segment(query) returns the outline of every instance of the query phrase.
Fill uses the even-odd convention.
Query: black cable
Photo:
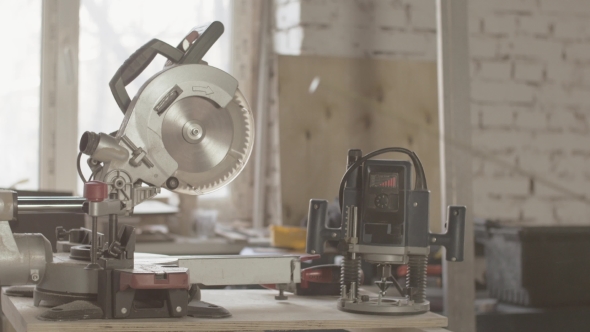
[[[93,171],[89,179],[89,181],[94,180],[95,177],[97,172]]]
[[[341,181],[339,192],[339,200],[340,208],[344,207],[343,206],[343,194],[347,179],[351,172],[355,170],[367,160],[379,155],[386,153],[393,152],[403,153],[409,156],[412,161],[414,167],[416,172],[415,189],[427,190],[427,186],[425,173],[421,162],[417,155],[412,151],[404,148],[396,147],[392,147],[390,148],[386,148],[374,151],[360,158],[353,164],[348,168],[343,177]]]
[[[78,154],[77,159],[77,168],[78,174],[80,178],[83,182],[84,183],[88,182],[87,181],[84,176],[82,172],[80,164],[82,154],[81,150]]]

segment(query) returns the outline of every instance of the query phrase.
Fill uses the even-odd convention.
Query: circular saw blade
[[[205,172],[213,168],[223,160],[230,149],[233,138],[234,130],[232,119],[227,109],[217,107],[211,102],[201,97],[193,96],[181,100],[174,104],[166,114],[162,126],[162,140],[169,154],[177,161],[179,170],[191,173]]]
[[[179,180],[180,185],[172,191],[186,194],[199,195],[211,192],[220,188],[231,182],[243,169],[251,154],[254,140],[254,127],[252,114],[241,92],[237,90],[233,100],[226,107],[222,108],[204,98],[198,97],[188,97],[175,103],[167,113],[162,125],[162,137],[165,147],[173,158],[178,162],[179,166],[173,176]]]

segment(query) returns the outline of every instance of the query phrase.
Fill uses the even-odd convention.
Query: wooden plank
[[[204,290],[202,294],[203,300],[226,308],[232,313],[232,317],[224,319],[200,319],[189,317],[174,319],[97,320],[66,322],[49,322],[39,320],[35,317],[47,309],[34,307],[30,298],[9,297],[2,293],[2,307],[7,317],[19,332],[30,331],[60,332],[77,331],[93,332],[114,331],[195,331],[295,330],[318,329],[363,329],[386,328],[434,328],[446,326],[447,321],[445,317],[432,313],[407,316],[383,316],[354,314],[342,312],[336,309],[336,297],[313,297],[290,296],[288,301],[277,301],[273,298],[278,292],[267,290]]]
[[[77,188],[77,172],[75,162],[78,149],[78,55],[79,33],[79,0],[44,0],[42,10],[41,91],[40,126],[40,170],[39,185],[40,189],[76,192]]]
[[[471,180],[472,168],[470,149],[471,145],[470,94],[468,43],[468,33],[467,0],[437,0],[438,42],[439,111],[441,139],[441,160],[443,185],[441,186],[442,208],[446,210],[446,205],[467,205],[464,261],[460,263],[443,261],[443,282],[445,314],[449,317],[449,328],[455,331],[475,331],[475,319],[474,302],[475,298],[474,273],[474,251],[472,201],[473,188]]]
[[[268,124],[269,112],[270,74],[272,63],[272,57],[270,53],[272,52],[271,35],[271,18],[272,2],[268,0],[262,0],[261,8],[259,34],[259,59],[258,66],[256,108],[256,134],[257,138],[255,142],[254,167],[253,213],[252,222],[253,228],[260,231],[265,228],[266,214],[266,185],[267,167],[269,162],[268,158],[269,138],[269,128]]]
[[[286,225],[298,225],[307,212],[309,198],[334,199],[337,195],[340,182],[345,169],[348,148],[361,148],[365,154],[380,148],[399,146],[414,150],[422,160],[431,192],[431,231],[440,231],[440,182],[436,63],[404,60],[388,60],[308,56],[279,56],[280,159],[283,220]],[[313,94],[309,93],[310,82],[319,77],[319,85]],[[402,154],[387,154],[382,158],[407,159]]]
[[[11,301],[9,297],[5,295],[3,291],[0,300],[2,311],[5,317],[9,321],[11,326],[17,331],[27,331],[27,322],[25,316],[20,314],[17,308],[17,305]]]
[[[225,227],[221,225],[216,225],[215,228],[215,234],[218,236],[225,238],[230,243],[239,243],[244,244],[248,243],[248,238],[245,234],[241,234],[227,227]]]
[[[142,242],[136,243],[136,252],[155,253],[169,255],[205,255],[238,254],[248,244],[238,242],[230,243],[226,238],[217,238],[199,239],[194,237],[174,236],[174,242]]]
[[[399,328],[401,329],[396,329],[393,331],[398,332],[450,332],[449,330],[442,328]],[[391,329],[360,329],[362,330],[354,329],[348,329],[348,332],[354,332],[358,331],[369,332],[382,332],[391,331]]]

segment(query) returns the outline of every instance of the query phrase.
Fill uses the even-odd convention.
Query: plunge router
[[[429,202],[430,192],[427,187],[426,178],[421,161],[415,153],[405,148],[385,148],[362,156],[361,150],[349,150],[346,171],[342,179],[339,192],[339,200],[342,214],[341,227],[331,228],[327,226],[327,200],[311,199],[309,207],[307,242],[307,254],[323,254],[326,242],[335,242],[343,257],[341,269],[341,296],[337,307],[343,311],[359,313],[388,315],[415,314],[429,311],[429,303],[425,297],[427,259],[432,243],[446,248],[446,260],[453,262],[463,261],[463,254],[466,208],[462,206],[448,206],[447,231],[444,235],[429,233]],[[375,282],[380,291],[377,297],[359,294],[361,260],[377,265],[380,279]],[[406,264],[408,268],[405,287],[401,286],[391,272],[391,267]],[[412,161],[398,160],[375,160],[371,158],[390,152],[405,153]],[[394,285],[401,297],[387,297],[387,290]],[[414,188],[412,189],[412,167],[416,171]]]

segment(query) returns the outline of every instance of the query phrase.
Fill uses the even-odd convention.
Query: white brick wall
[[[521,224],[590,224],[590,203],[545,185],[542,180],[558,184],[573,192],[590,197],[590,0],[470,0],[469,5],[470,52],[473,148],[488,153],[489,158],[473,158],[474,214],[479,217],[504,219]],[[276,0],[277,11],[275,47],[280,54],[391,58],[436,61],[435,0]],[[524,176],[512,166],[537,175]],[[503,166],[489,159],[498,160],[511,167]],[[297,10],[285,10],[290,6],[299,6]]]
[[[390,58],[392,57],[428,60],[436,59],[436,32],[435,9],[433,0],[275,0],[275,49],[279,54],[292,55],[304,54],[309,55]]]
[[[472,66],[472,113],[483,120],[472,128],[474,147],[488,151],[501,150],[505,152],[497,157],[579,194],[590,194],[589,170],[590,166],[590,134],[588,119],[590,115],[590,84],[584,81],[585,72],[590,70],[590,2],[583,0],[553,0],[529,1],[497,0],[493,1],[475,0],[470,2],[470,47]],[[474,174],[475,212],[478,216],[500,218],[527,224],[590,224],[589,204],[542,184],[538,178],[525,177],[515,172],[494,172],[495,168],[485,161],[481,171]],[[484,70],[486,66],[498,68],[492,75]],[[500,69],[502,64],[512,67],[509,73]]]

